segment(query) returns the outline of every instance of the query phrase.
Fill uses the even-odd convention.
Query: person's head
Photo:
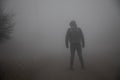
[[[76,21],[74,20],[72,20],[69,25],[70,25],[71,28],[76,28],[77,26]]]

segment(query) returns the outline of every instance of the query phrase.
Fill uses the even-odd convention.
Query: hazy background
[[[62,69],[69,67],[69,59],[70,53],[68,48],[68,51],[65,47],[65,37],[66,31],[69,27],[69,23],[72,19],[76,20],[77,24],[83,31],[85,39],[85,49],[83,49],[83,56],[86,68],[91,71],[95,71],[101,75],[105,76],[106,77],[111,76],[109,77],[115,76],[119,63],[119,57],[120,39],[119,33],[120,25],[120,12],[119,3],[117,1],[113,0],[18,0],[9,0],[6,4],[6,11],[10,12],[15,14],[14,20],[16,24],[12,36],[13,38],[4,44],[1,44],[1,55],[4,60],[10,64],[6,64],[11,66],[21,65],[21,67],[27,64],[31,65],[35,67],[39,65],[39,66],[48,67],[49,70],[49,66],[53,65],[53,68],[51,70],[55,68],[57,69],[55,70]],[[75,60],[75,65],[80,67],[78,60]],[[45,73],[50,73],[48,69]],[[64,65],[62,68],[60,67]]]

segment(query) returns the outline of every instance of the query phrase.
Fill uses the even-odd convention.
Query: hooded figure
[[[69,48],[69,43],[70,45],[70,50],[71,54],[70,61],[70,69],[73,69],[73,65],[74,61],[75,52],[76,50],[79,57],[79,59],[81,63],[82,68],[84,68],[84,66],[82,56],[82,47],[83,49],[85,45],[84,41],[84,37],[81,29],[78,27],[77,26],[76,22],[73,20],[72,20],[69,25],[70,25],[70,28],[68,28],[65,39],[66,48]]]

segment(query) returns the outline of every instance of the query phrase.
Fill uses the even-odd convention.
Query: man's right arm
[[[68,42],[69,40],[69,28],[66,33],[65,40],[65,42],[66,48],[69,48]]]

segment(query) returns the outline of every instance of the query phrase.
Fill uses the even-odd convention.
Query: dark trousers
[[[81,62],[81,67],[84,68],[84,66],[82,54],[82,48],[80,43],[71,43],[70,46],[71,55],[70,58],[70,67],[73,68],[74,60],[75,52],[76,50],[79,58],[80,64]]]

